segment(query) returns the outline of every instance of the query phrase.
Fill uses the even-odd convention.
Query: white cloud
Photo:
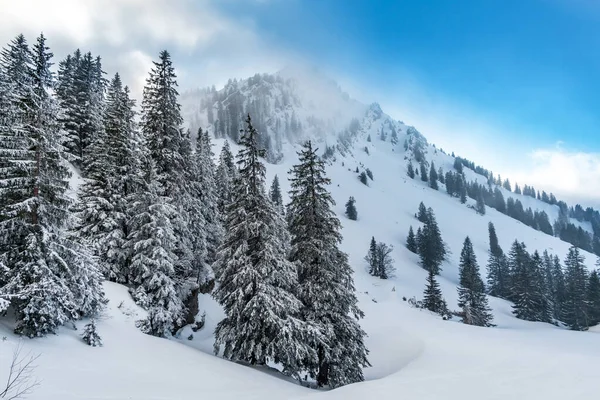
[[[528,165],[520,171],[514,173],[514,178],[521,182],[526,182],[555,193],[570,200],[583,202],[587,205],[600,204],[600,153],[590,153],[579,151],[570,151],[563,148],[559,142],[554,148],[540,149],[533,150],[529,156]]]
[[[179,75],[182,89],[215,83],[222,84],[230,77],[244,77],[259,72],[274,71],[284,64],[282,52],[260,38],[252,25],[252,21],[241,21],[220,13],[215,5],[217,0],[0,0],[0,44],[8,43],[17,33],[24,33],[30,42],[43,30],[58,61],[77,48],[102,56],[104,69],[111,75],[120,71],[124,82],[130,86],[135,97],[140,99],[144,81],[151,66],[150,60],[155,59],[159,51],[166,47],[172,54],[174,63]]]

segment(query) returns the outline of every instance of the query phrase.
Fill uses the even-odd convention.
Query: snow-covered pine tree
[[[593,270],[590,274],[587,287],[586,299],[588,308],[589,321],[589,325],[592,326],[600,323],[600,279],[598,270]]]
[[[219,163],[217,167],[215,179],[217,184],[218,198],[218,209],[221,215],[225,214],[226,205],[230,203],[231,199],[231,194],[233,183],[237,175],[237,168],[234,163],[233,156],[230,150],[229,143],[226,139],[219,157]]]
[[[10,125],[0,141],[0,165],[12,165],[17,167],[3,169],[0,176],[0,258],[5,267],[3,293],[11,294],[17,320],[16,332],[31,337],[40,336],[53,332],[66,321],[84,315],[95,315],[103,304],[103,294],[95,264],[84,248],[69,238],[66,231],[73,226],[73,217],[69,210],[71,202],[66,194],[70,174],[63,156],[63,133],[57,120],[58,108],[52,96],[54,77],[50,70],[52,54],[46,45],[44,36],[40,35],[31,53],[24,36],[20,35],[2,53],[0,74],[7,78],[12,92],[8,108],[14,116],[9,121]]]
[[[82,335],[82,340],[89,345],[93,347],[102,346],[102,340],[100,336],[97,331],[96,321],[93,317],[89,323],[85,325],[83,334]]]
[[[413,166],[411,161],[410,163],[409,161],[407,168],[407,175],[412,179],[414,179],[415,175],[415,171]]]
[[[425,224],[427,223],[428,214],[427,213],[427,209],[423,202],[420,202],[418,209],[417,219],[421,222]]]
[[[362,368],[369,365],[364,340],[365,333],[360,327],[357,320],[364,315],[358,307],[352,276],[352,270],[348,263],[348,256],[340,250],[338,246],[342,239],[340,232],[340,223],[331,208],[335,203],[327,189],[330,181],[325,174],[325,166],[309,140],[304,145],[299,154],[299,164],[294,166],[290,173],[291,180],[290,202],[287,209],[287,214],[292,240],[290,260],[298,264],[299,272],[299,295],[303,305],[302,315],[305,320],[318,326],[324,342],[314,340],[309,344],[317,351],[318,359],[305,361],[304,367],[320,386],[336,387],[364,380]]]
[[[238,155],[239,177],[235,182],[232,202],[227,206],[226,235],[218,254],[215,268],[219,271],[214,297],[224,307],[225,317],[216,327],[214,349],[216,354],[222,351],[225,358],[247,362],[253,365],[263,365],[269,362],[276,362],[283,365],[287,373],[298,375],[304,363],[317,357],[315,351],[310,344],[315,340],[306,323],[298,319],[302,303],[294,294],[298,284],[295,266],[286,259],[289,247],[283,216],[276,212],[265,192],[265,166],[260,160],[264,153],[258,147],[258,133],[252,125],[249,115],[240,143],[241,147]]]
[[[348,218],[348,219],[356,221],[357,219],[357,213],[356,204],[355,206],[356,201],[354,197],[350,196],[349,200],[346,202],[345,207],[346,209],[345,213]]]
[[[159,55],[159,61],[155,62],[144,87],[142,107],[141,129],[148,153],[156,170],[157,188],[163,191],[158,195],[164,198],[176,211],[169,214],[171,219],[170,223],[176,240],[173,252],[175,254],[176,288],[181,299],[187,302],[198,284],[198,280],[208,276],[210,272],[205,270],[202,263],[198,262],[199,253],[193,232],[196,218],[200,218],[200,202],[193,185],[189,186],[190,172],[194,167],[190,134],[182,129],[181,107],[178,102],[177,81],[170,55],[165,49]]]
[[[578,247],[572,246],[569,250],[565,262],[565,298],[562,307],[562,321],[566,323],[572,330],[584,330],[588,328],[590,321],[587,314],[586,287],[588,279],[584,263],[584,257],[580,253]]]
[[[412,225],[409,228],[409,230],[406,242],[406,246],[408,250],[414,253],[418,253],[418,246],[416,238],[413,230]]]
[[[369,274],[374,275],[376,274],[377,266],[378,262],[377,261],[377,243],[374,237],[373,236],[370,242],[369,250],[365,258],[369,266]]]
[[[493,318],[484,290],[484,284],[480,276],[479,269],[470,238],[466,236],[461,253],[459,269],[460,283],[458,290],[459,299],[458,304],[462,309],[463,315],[462,321],[466,324],[488,327],[492,325]]]
[[[512,263],[512,274],[511,278],[512,286],[511,295],[514,302],[513,311],[517,318],[531,321],[550,322],[550,304],[545,294],[545,282],[541,257],[536,250],[532,256],[523,254],[520,260],[518,255]],[[520,244],[521,251],[526,253],[525,244]],[[514,245],[511,251],[511,261],[513,255]]]
[[[435,276],[430,270],[428,274],[426,287],[424,291],[423,307],[446,318],[450,317],[450,312],[444,299],[438,282],[436,281]]]
[[[558,320],[562,319],[562,312],[563,306],[566,296],[566,289],[564,273],[562,265],[557,255],[552,258],[552,281],[553,285],[552,289],[553,311],[553,315],[554,319]]]
[[[482,190],[480,188],[477,192],[475,210],[481,215],[485,215],[486,211],[486,208]]]
[[[276,209],[284,215],[284,208],[282,196],[278,177],[276,174],[270,186],[269,193],[269,197],[275,206]]]
[[[162,337],[170,334],[175,325],[181,321],[183,313],[183,304],[177,292],[175,271],[177,259],[175,252],[176,237],[171,222],[173,215],[177,210],[171,203],[171,199],[163,195],[164,191],[157,177],[152,159],[148,157],[145,161],[144,170],[144,187],[132,197],[129,213],[131,217],[127,247],[133,250],[130,268],[130,283],[137,288],[133,298],[148,311],[148,317],[138,322],[138,326],[147,334]]]
[[[428,208],[425,226],[423,227],[422,234],[418,241],[418,247],[421,264],[426,271],[432,271],[435,275],[439,274],[441,268],[441,264],[446,258],[447,249],[444,243],[432,208]]]
[[[434,163],[432,161],[429,174],[429,187],[435,190],[438,190],[438,178],[437,171],[436,171]]]
[[[200,201],[204,223],[206,247],[205,268],[208,273],[210,266],[216,259],[216,254],[223,238],[224,232],[219,215],[218,204],[218,196],[217,187],[215,179],[216,168],[213,159],[212,144],[209,132],[199,129],[196,144],[196,160],[198,175],[198,180],[200,191]]]
[[[488,262],[487,266],[488,274],[487,280],[488,284],[488,293],[493,296],[507,299],[510,294],[510,285],[509,281],[510,277],[508,263],[505,255],[502,249],[499,245],[498,240],[493,222],[489,222],[488,227],[490,248],[488,252]]]
[[[129,99],[128,92],[122,85],[120,77],[117,73],[111,81],[107,91],[106,104],[103,121],[103,126],[92,139],[88,149],[86,163],[87,177],[78,194],[79,201],[76,207],[79,219],[78,234],[92,245],[101,264],[101,270],[106,278],[121,283],[126,283],[128,279],[128,266],[130,254],[125,244],[128,233],[127,220],[127,198],[141,187],[140,165],[141,153],[134,120],[133,102]]]
[[[99,131],[103,129],[102,125],[103,105],[106,82],[104,78],[100,58],[95,58],[89,52],[82,56],[78,50],[68,63],[67,59],[62,63],[59,88],[61,89],[58,93],[62,110],[61,122],[66,130],[66,143],[69,153],[73,155],[73,160],[75,164],[81,167],[83,172],[87,172],[87,159],[89,148]]]
[[[424,182],[428,182],[428,176],[426,167],[424,162],[421,162],[420,165],[420,172],[421,180]]]

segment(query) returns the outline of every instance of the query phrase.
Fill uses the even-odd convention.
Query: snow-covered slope
[[[515,319],[509,302],[490,297],[496,328],[478,328],[443,319],[426,311],[412,308],[405,299],[422,296],[426,273],[418,264],[418,257],[406,249],[404,243],[410,224],[416,229],[419,223],[414,216],[421,201],[434,209],[443,238],[451,251],[438,280],[451,309],[457,309],[458,260],[464,238],[470,235],[483,275],[488,249],[488,221],[494,223],[502,247],[507,250],[513,240],[523,241],[529,250],[547,250],[564,259],[570,244],[533,229],[488,207],[485,217],[446,194],[444,190],[434,191],[419,179],[411,180],[406,175],[407,160],[415,157],[414,143],[421,143],[426,160],[447,171],[452,168],[455,159],[430,145],[413,129],[385,115],[376,104],[356,112],[347,122],[348,126],[327,135],[308,130],[281,142],[279,163],[267,165],[269,182],[277,173],[284,193],[288,191],[287,172],[296,161],[297,139],[310,136],[324,152],[327,146],[336,145],[336,150],[328,158],[327,172],[332,181],[330,189],[337,204],[335,210],[343,225],[342,249],[349,254],[361,307],[367,317],[360,322],[368,334],[371,367],[365,370],[365,382],[326,392],[307,389],[272,372],[254,369],[220,359],[212,355],[213,329],[222,316],[222,311],[209,295],[202,295],[199,312],[206,312],[206,326],[196,333],[187,327],[173,340],[159,339],[142,334],[133,323],[144,314],[132,301],[124,287],[110,283],[105,284],[109,303],[104,317],[97,326],[105,342],[103,348],[91,348],[82,343],[77,332],[65,326],[58,336],[23,341],[24,350],[40,355],[35,375],[42,382],[28,398],[44,400],[93,399],[231,399],[366,399],[540,399],[593,398],[600,394],[597,369],[600,364],[600,328],[596,327],[587,332],[574,332],[548,324],[527,322]],[[396,275],[387,281],[369,276],[364,259],[371,236],[394,246]],[[5,379],[12,352],[18,342],[5,318],[0,321],[0,361],[0,380]],[[351,195],[355,197],[359,216],[356,222],[344,217],[344,204]],[[543,209],[552,217],[552,206],[523,196],[522,201],[535,209]],[[374,177],[367,187],[358,180],[357,166],[361,171],[370,168]],[[584,252],[587,268],[593,268],[595,256]],[[467,169],[467,179],[486,179]],[[216,139],[215,153],[225,141]],[[392,132],[396,132],[397,144],[391,143]],[[354,117],[357,121],[350,130],[350,123]]]

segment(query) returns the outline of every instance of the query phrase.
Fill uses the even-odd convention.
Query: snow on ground
[[[570,244],[530,228],[489,208],[483,217],[442,191],[433,191],[418,179],[407,178],[402,136],[397,147],[377,139],[368,144],[363,133],[355,145],[357,150],[369,145],[369,155],[361,150],[343,157],[338,154],[327,172],[332,179],[331,192],[337,203],[335,210],[342,221],[344,240],[342,247],[349,255],[353,267],[360,306],[367,315],[361,324],[369,336],[367,340],[372,367],[365,369],[366,381],[331,391],[311,390],[281,378],[276,373],[253,369],[212,356],[213,330],[223,312],[209,295],[201,296],[200,307],[206,314],[206,326],[195,334],[188,326],[173,340],[160,339],[141,334],[133,324],[145,313],[135,305],[123,286],[106,282],[105,287],[110,303],[98,327],[105,344],[102,348],[87,347],[79,337],[79,332],[65,326],[57,336],[32,340],[23,339],[24,349],[40,356],[35,374],[42,384],[27,398],[43,400],[102,399],[176,400],[200,397],[214,399],[363,399],[367,398],[416,400],[439,399],[564,399],[599,396],[598,367],[600,360],[600,326],[586,332],[573,332],[547,324],[520,321],[512,316],[510,303],[497,298],[490,298],[497,328],[468,327],[456,321],[444,321],[428,312],[412,308],[404,298],[422,297],[426,274],[419,266],[417,256],[406,250],[404,243],[410,224],[416,229],[419,223],[414,217],[420,200],[434,209],[443,237],[452,252],[444,264],[439,282],[449,306],[456,310],[459,255],[465,235],[470,235],[483,274],[487,257],[489,220],[495,224],[501,246],[507,252],[514,238],[525,242],[529,251],[546,249],[564,259]],[[368,276],[364,259],[371,236],[394,246],[396,273],[392,279],[382,280]],[[18,342],[7,319],[0,321],[0,354],[0,382],[4,380],[13,350]],[[287,147],[284,164],[268,166],[268,183],[278,173],[283,190],[288,190],[287,173],[296,159],[293,148]],[[356,198],[359,217],[357,222],[344,218],[344,205],[350,195]],[[371,169],[375,177],[368,187],[359,182],[355,169],[361,164]],[[434,155],[437,166],[450,169],[451,158],[438,153]],[[587,266],[591,269],[596,258],[584,251]],[[223,142],[218,139],[215,148],[217,155]]]

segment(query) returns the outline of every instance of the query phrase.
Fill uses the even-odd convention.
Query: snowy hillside
[[[405,247],[408,230],[424,227],[415,217],[420,203],[433,209],[442,237],[449,251],[437,281],[451,311],[458,311],[459,261],[464,240],[469,235],[485,281],[489,246],[488,223],[494,224],[501,246],[507,254],[514,240],[524,243],[530,253],[548,251],[563,261],[572,245],[487,206],[484,216],[474,210],[478,204],[472,197],[449,195],[443,182],[436,191],[420,178],[428,170],[454,174],[456,158],[435,147],[417,129],[387,116],[378,104],[365,105],[349,98],[336,84],[311,72],[286,70],[276,75],[260,75],[241,81],[231,81],[221,90],[207,89],[185,93],[181,99],[187,125],[194,132],[201,127],[214,135],[214,153],[219,154],[227,139],[235,155],[243,114],[250,113],[262,137],[260,145],[269,151],[267,182],[278,176],[285,203],[289,200],[288,172],[297,162],[301,141],[311,139],[327,164],[326,171],[331,183],[328,189],[336,203],[334,210],[342,225],[342,249],[349,257],[360,307],[366,314],[360,322],[365,332],[371,366],[364,370],[365,381],[328,391],[311,389],[280,374],[276,368],[243,366],[213,355],[216,327],[226,314],[210,294],[199,294],[198,314],[191,317],[205,322],[199,330],[185,325],[174,337],[160,338],[142,333],[135,323],[149,314],[134,302],[128,287],[112,282],[102,283],[109,303],[96,323],[103,340],[103,347],[87,347],[81,339],[81,329],[89,320],[77,321],[77,331],[69,321],[57,334],[30,340],[16,337],[13,315],[0,317],[0,381],[9,376],[12,353],[22,347],[21,357],[37,357],[31,377],[40,381],[25,398],[43,400],[96,399],[178,400],[200,397],[210,399],[369,399],[556,399],[597,397],[600,392],[597,369],[600,364],[600,326],[582,332],[569,330],[561,323],[529,322],[515,317],[510,301],[489,296],[494,328],[464,325],[456,315],[448,321],[411,303],[423,297],[427,273],[420,264],[419,256]],[[146,261],[160,257],[160,239],[172,232],[167,222],[183,213],[160,214],[169,203],[157,194],[158,178],[170,183],[167,175],[155,176],[149,167],[147,185],[135,192],[148,202],[139,214],[148,215],[145,232],[133,250],[150,248]],[[490,194],[496,191],[549,218],[551,224],[565,216],[557,206],[489,184],[489,178],[465,167],[461,183]],[[370,276],[365,258],[372,237],[393,247],[395,273],[386,280]],[[220,226],[215,212],[204,220],[205,209],[184,215],[202,216],[193,227]],[[359,217],[354,222],[345,216],[345,204],[351,196],[355,199]],[[587,270],[595,269],[596,255],[582,250]],[[74,167],[71,186],[85,182]],[[420,176],[408,177],[409,165],[421,169]],[[160,291],[167,280],[148,279]],[[130,161],[141,153],[128,153],[121,158]],[[581,228],[593,232],[588,223],[576,221]],[[170,328],[148,333],[170,335]],[[144,261],[153,271],[159,267]],[[173,242],[184,242],[173,234]],[[74,187],[67,194],[75,196]]]
[[[206,312],[206,326],[194,334],[188,326],[175,340],[164,340],[144,335],[133,324],[145,312],[135,305],[125,287],[112,283],[104,284],[110,303],[99,325],[105,341],[103,348],[92,348],[82,344],[77,332],[65,326],[59,335],[23,342],[25,351],[40,354],[35,375],[41,382],[28,399],[60,400],[89,398],[100,399],[183,399],[198,396],[217,399],[309,399],[315,397],[337,399],[360,399],[376,397],[383,399],[494,399],[517,398],[556,399],[598,395],[597,366],[600,362],[600,331],[574,332],[548,324],[522,321],[512,317],[510,303],[491,297],[496,328],[469,327],[457,321],[445,321],[429,312],[412,308],[403,298],[422,297],[426,273],[418,264],[418,258],[403,247],[408,227],[420,225],[414,215],[421,200],[435,210],[443,237],[453,253],[443,265],[440,282],[443,293],[452,309],[456,309],[458,261],[462,241],[467,234],[471,237],[482,271],[486,260],[488,246],[487,225],[490,220],[495,224],[502,247],[507,248],[515,238],[524,241],[530,251],[548,249],[563,258],[569,245],[555,238],[532,229],[490,208],[484,217],[440,191],[434,191],[420,181],[407,179],[402,140],[396,145],[378,139],[368,142],[367,137],[381,131],[381,120],[372,120],[369,130],[359,132],[353,140],[355,151],[335,155],[327,171],[333,182],[330,188],[337,203],[336,211],[343,224],[343,249],[350,255],[361,307],[367,316],[361,323],[368,334],[367,342],[372,367],[365,369],[365,382],[327,392],[314,391],[284,380],[280,376],[222,360],[212,355],[213,330],[223,313],[209,295],[201,296],[200,313]],[[387,281],[369,276],[364,259],[372,235],[393,245],[396,275]],[[7,321],[2,323],[0,335],[7,338],[0,343],[0,376],[5,376],[12,350],[19,343]],[[293,147],[288,146],[282,164],[268,166],[268,178],[279,175],[284,191],[288,189],[285,176],[296,159]],[[356,197],[359,216],[357,222],[345,219],[343,204],[350,195]],[[365,187],[354,172],[357,166],[369,168],[375,178]],[[436,165],[449,168],[452,159],[428,147]],[[587,266],[592,267],[595,257],[585,253]],[[224,140],[217,140],[217,153]]]

